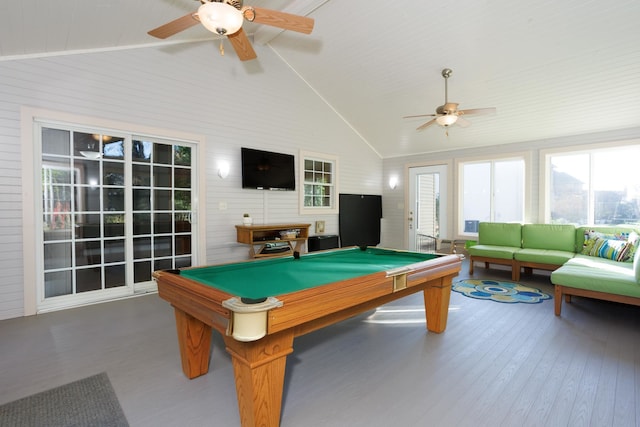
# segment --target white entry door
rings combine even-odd
[[[407,221],[409,240],[409,250],[422,251],[430,251],[435,250],[435,241],[447,238],[447,165],[409,167],[409,213]]]

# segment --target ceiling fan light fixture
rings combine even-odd
[[[219,35],[230,35],[235,33],[242,27],[243,21],[243,15],[238,9],[224,2],[205,2],[199,8],[197,14],[200,21],[204,27],[210,31]]]
[[[80,151],[80,154],[84,157],[91,160],[96,160],[100,158],[101,157],[101,153],[98,151]]]
[[[446,115],[437,116],[436,121],[439,125],[446,127],[453,125],[457,121],[458,117],[457,115],[453,114],[444,114]]]

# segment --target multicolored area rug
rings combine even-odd
[[[455,282],[452,288],[455,291],[472,298],[490,300],[502,303],[524,303],[535,304],[551,298],[551,296],[537,289],[528,287],[515,283],[501,281],[489,280],[468,279]]]

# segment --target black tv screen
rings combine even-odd
[[[252,189],[275,190],[287,190],[291,191],[295,190],[295,173],[294,156],[292,155],[252,149],[241,147],[242,161],[242,188]]]

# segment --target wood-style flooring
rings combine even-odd
[[[451,299],[447,331],[439,335],[426,331],[421,293],[294,340],[294,353],[288,358],[281,427],[329,426],[640,426],[640,307],[576,298],[571,305],[563,305],[562,318],[553,315],[553,299],[539,304],[505,304],[471,299],[454,292]],[[0,322],[0,404],[101,372],[108,374],[131,426],[235,426],[239,424],[232,365],[220,338],[214,334],[210,373],[190,381],[181,372],[172,308],[155,294],[97,305]],[[521,282],[553,294],[547,273],[523,277]],[[474,278],[510,279],[509,271],[487,270],[477,265]],[[459,278],[467,277],[467,260]]]

